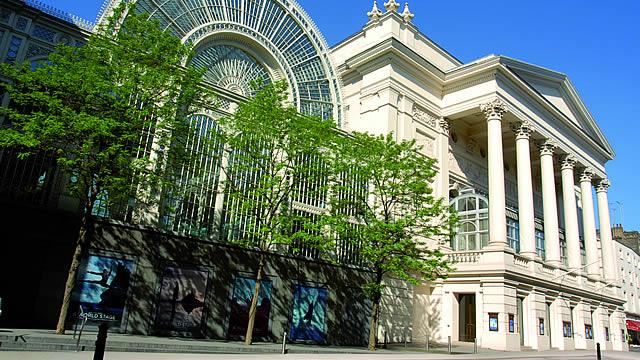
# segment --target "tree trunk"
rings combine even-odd
[[[376,347],[376,343],[378,323],[379,319],[380,305],[382,294],[381,286],[383,278],[383,272],[379,267],[376,273],[376,283],[377,289],[373,296],[373,304],[371,317],[370,322],[370,329],[368,351],[375,351]]]
[[[375,351],[376,347],[377,328],[379,312],[379,300],[374,300],[370,322],[370,329],[369,340],[368,351]]]
[[[65,287],[65,290],[55,333],[61,335],[65,333],[65,324],[76,280],[77,272],[88,243],[93,225],[91,217],[92,206],[87,208],[83,214],[81,222],[76,247],[72,259]]]
[[[258,302],[260,293],[262,278],[263,271],[265,263],[265,254],[260,254],[258,269],[256,279],[256,283],[252,300],[251,306],[249,310],[249,315],[245,340],[245,345],[251,345],[253,338],[253,333]]]

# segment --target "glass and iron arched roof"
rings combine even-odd
[[[244,95],[242,90],[246,90],[246,84],[239,84],[258,73],[270,75],[268,81],[283,77],[290,85],[292,99],[301,112],[326,118],[331,117],[341,123],[341,101],[339,80],[330,58],[327,44],[312,20],[294,0],[137,0],[137,11],[149,13],[151,18],[158,20],[163,28],[196,47],[195,61],[197,66],[205,66],[211,69],[207,76],[216,80],[227,75],[226,81],[232,85],[226,89]],[[243,70],[229,68],[229,66],[247,67],[251,74],[239,79],[232,79],[228,76]],[[109,0],[102,13],[109,14],[111,9],[123,0]],[[218,57],[227,52],[231,57]],[[219,64],[217,59],[223,59],[224,65]],[[218,39],[228,40],[219,43]]]

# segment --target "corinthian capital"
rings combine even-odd
[[[547,139],[549,140],[545,140],[538,143],[538,149],[540,150],[540,154],[541,156],[548,155],[553,155],[555,151],[555,150],[558,146],[558,144],[553,140]]]
[[[568,169],[573,170],[577,162],[577,160],[575,156],[571,154],[567,154],[562,158],[561,163],[561,167],[563,170]]]
[[[605,178],[605,179],[600,180],[597,185],[596,190],[598,192],[607,192],[611,184],[610,180]]]
[[[531,136],[534,131],[535,133],[535,131],[532,124],[528,121],[521,121],[523,122],[512,123],[511,126],[512,131],[516,134],[516,139],[529,139]]]
[[[487,120],[498,118],[498,119],[502,119],[503,115],[508,111],[506,104],[499,98],[495,98],[495,99],[488,103],[480,105],[481,111],[485,113]]]
[[[595,170],[591,168],[587,167],[589,168],[584,169],[580,175],[580,182],[587,182],[591,183],[595,174]]]

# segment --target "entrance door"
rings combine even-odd
[[[474,342],[476,338],[476,311],[475,294],[460,294],[458,300],[459,298],[459,340],[465,342]]]
[[[518,330],[520,337],[520,345],[524,347],[524,333],[525,329],[524,326],[523,305],[523,299],[521,298],[517,298],[518,323]]]

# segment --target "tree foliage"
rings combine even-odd
[[[435,176],[434,161],[422,155],[414,140],[397,142],[392,134],[384,136],[374,136],[364,133],[354,133],[352,137],[343,139],[339,151],[332,162],[337,181],[333,189],[330,210],[325,220],[338,240],[352,242],[367,266],[371,267],[375,274],[374,280],[362,286],[365,294],[374,302],[370,326],[370,350],[374,349],[380,302],[385,287],[383,279],[387,276],[401,279],[416,285],[424,281],[445,277],[450,269],[438,243],[447,237],[456,220],[445,201],[434,196],[431,184]]]
[[[247,345],[252,342],[253,321],[266,260],[265,252],[289,249],[295,252],[305,247],[322,248],[321,234],[313,231],[314,218],[294,209],[294,201],[304,201],[301,197],[320,198],[324,199],[329,168],[324,161],[326,150],[335,141],[336,133],[333,121],[300,114],[294,106],[287,105],[288,95],[285,82],[276,82],[265,86],[257,92],[256,97],[241,104],[233,115],[220,120],[221,136],[226,148],[227,158],[223,166],[223,184],[226,196],[226,221],[223,236],[229,241],[246,248],[258,250],[261,254],[259,264],[256,270],[257,280],[252,303],[246,339]]]
[[[22,158],[45,152],[70,179],[67,191],[80,200],[83,217],[77,245],[70,271],[57,332],[63,332],[67,309],[81,255],[85,251],[92,225],[92,211],[97,200],[112,204],[131,203],[131,198],[144,205],[153,201],[167,178],[164,173],[189,161],[185,147],[180,145],[195,135],[196,129],[187,122],[187,115],[194,109],[213,106],[211,93],[200,87],[202,71],[181,65],[191,57],[192,49],[161,29],[157,21],[149,21],[147,15],[137,13],[133,5],[121,5],[114,13],[84,45],[79,47],[59,45],[44,63],[32,71],[30,64],[0,65],[0,76],[10,80],[0,85],[10,96],[10,106],[0,109],[8,123],[0,129],[0,147],[16,149]],[[146,207],[139,208],[142,214]]]

